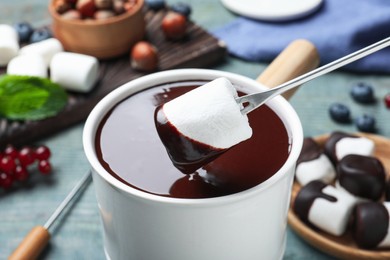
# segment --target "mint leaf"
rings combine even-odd
[[[64,108],[67,103],[67,93],[63,88],[47,79],[37,77],[10,75],[5,75],[0,78],[0,116],[14,120],[38,120],[53,116],[59,113]]]

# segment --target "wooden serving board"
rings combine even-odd
[[[70,126],[85,120],[92,109],[105,95],[121,85],[131,80],[146,74],[132,70],[130,63],[129,54],[122,57],[110,60],[100,61],[100,78],[95,88],[89,94],[69,93],[68,103],[65,109],[56,116],[44,120],[36,121],[11,121],[0,118],[0,149],[9,143],[16,145],[24,145],[60,131]],[[189,21],[187,37],[179,41],[172,41],[166,40],[160,27],[161,21],[168,10],[167,9],[156,12],[149,10],[145,10],[145,18],[147,26],[146,31],[146,39],[157,47],[159,52],[159,71],[177,68],[192,67],[206,67],[223,59],[227,53],[224,44],[197,25]],[[0,67],[0,74],[5,74],[5,69]]]
[[[348,231],[343,235],[339,237],[328,234],[327,233],[317,229],[313,229],[300,220],[293,210],[293,204],[298,193],[301,187],[297,182],[294,182],[293,187],[290,207],[288,215],[288,222],[292,229],[308,243],[322,251],[336,257],[343,259],[352,259],[357,260],[370,259],[381,260],[390,259],[390,249],[379,249],[367,250],[359,248],[357,246],[354,242],[351,235]],[[383,164],[387,173],[390,174],[390,140],[380,136],[371,134],[357,133],[356,135],[367,137],[375,142],[375,155]],[[330,135],[324,135],[313,139],[322,146]]]

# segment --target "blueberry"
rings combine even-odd
[[[356,83],[358,84],[353,85],[350,93],[353,99],[357,102],[365,104],[372,103],[375,101],[374,96],[374,92],[372,86],[368,84],[363,82]]]
[[[171,5],[171,10],[177,13],[184,15],[185,17],[189,17],[192,11],[191,6],[189,4],[183,3],[179,2],[181,3],[176,3]]]
[[[329,112],[332,119],[337,122],[342,123],[349,123],[350,121],[350,110],[347,106],[340,103],[333,103],[329,108]]]
[[[164,8],[165,6],[165,1],[163,0],[146,0],[145,2],[146,6],[147,6],[151,9],[155,11],[157,11]]]
[[[19,41],[22,42],[28,42],[29,39],[34,30],[30,23],[26,22],[19,22],[21,23],[16,23],[14,26],[14,28],[17,32],[19,37]]]
[[[43,27],[44,28],[35,29],[30,38],[30,43],[34,43],[42,41],[48,39],[52,37],[52,34],[49,28]]]
[[[376,122],[375,118],[369,115],[365,114],[364,115],[357,117],[355,123],[359,131],[366,132],[375,132],[376,128]]]

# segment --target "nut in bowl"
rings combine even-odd
[[[79,0],[72,4],[68,4],[67,8],[63,9],[59,8],[59,4],[66,3],[68,1],[58,0],[52,0],[49,5],[49,11],[52,18],[52,29],[55,37],[60,40],[66,50],[93,56],[100,59],[108,59],[127,54],[135,43],[143,39],[145,32],[145,22],[142,8],[144,4],[144,0],[134,0],[124,3],[123,9],[117,10],[113,4],[112,11],[116,12],[115,15],[101,19],[94,19],[93,16],[100,11],[93,0]],[[89,3],[92,11],[84,13],[83,8]]]

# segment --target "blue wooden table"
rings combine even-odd
[[[5,259],[12,251],[33,226],[43,224],[71,189],[89,168],[88,163],[84,155],[81,141],[82,137],[83,124],[79,124],[60,133],[40,141],[51,148],[53,156],[51,160],[54,170],[53,175],[35,181],[33,185],[5,193],[0,192],[0,259]],[[333,122],[328,116],[328,108],[331,103],[339,101],[349,105],[354,115],[368,113],[376,116],[378,127],[378,134],[390,137],[390,110],[386,109],[382,101],[385,94],[390,92],[390,76],[382,75],[363,75],[339,72],[333,72],[306,84],[297,91],[291,102],[301,119],[306,136],[318,135],[337,130],[356,132],[356,128],[353,124],[347,125],[340,125]],[[104,259],[100,221],[93,186],[89,185],[82,197],[77,200],[77,204],[55,224],[50,244],[44,252],[41,259]],[[48,0],[0,0],[0,23],[12,24],[16,22],[26,20],[37,26],[48,24],[50,20],[47,10]],[[207,29],[212,30],[221,26],[234,19],[235,15],[225,10],[218,0],[194,0],[188,1],[193,7],[192,20]],[[288,229],[287,246],[284,259],[294,260],[299,259],[315,259],[324,260],[333,258],[310,246],[292,231]],[[267,64],[251,63],[229,57],[224,63],[214,66],[215,69],[233,72],[255,79]],[[364,106],[354,103],[349,96],[350,85],[359,81],[367,82],[375,86],[375,91],[378,101],[375,105]],[[168,3],[179,2],[173,0]]]

